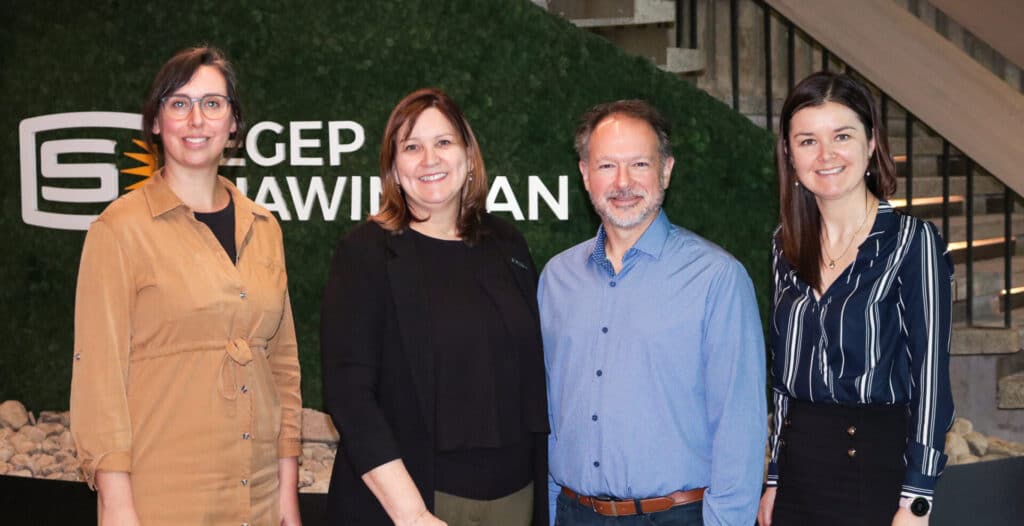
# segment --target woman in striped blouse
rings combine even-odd
[[[780,180],[781,225],[773,239],[773,291],[770,333],[775,411],[767,489],[757,516],[760,525],[927,525],[934,487],[947,459],[942,450],[954,411],[948,373],[951,316],[952,265],[944,242],[932,224],[898,212],[885,200],[895,192],[895,168],[889,152],[884,126],[871,94],[861,83],[844,74],[819,72],[798,83],[783,105],[776,153]]]

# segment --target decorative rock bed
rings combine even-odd
[[[9,400],[0,404],[0,475],[18,476],[71,481],[83,481],[71,433],[68,412],[41,411],[37,417],[17,401]],[[303,412],[302,438],[304,455],[300,458],[299,489],[305,493],[326,493],[339,439],[338,433],[325,413],[306,408]],[[947,436],[945,452],[949,457],[948,465],[965,464],[1024,455],[1024,444],[987,436],[973,429],[972,423],[964,418],[957,418]]]

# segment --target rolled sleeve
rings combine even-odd
[[[76,294],[73,368],[70,403],[71,427],[83,473],[89,486],[94,489],[96,471],[131,471],[132,432],[126,390],[131,339],[131,314],[134,310],[135,292],[130,266],[113,231],[105,222],[98,220],[91,225],[87,234],[80,264]]]

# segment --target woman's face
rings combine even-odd
[[[791,117],[788,144],[790,159],[799,182],[816,196],[818,201],[840,200],[846,198],[864,199],[864,194],[867,190],[865,176],[875,145],[873,138],[868,137],[865,128],[855,112],[842,104],[827,102],[821,105],[802,108]]]
[[[395,175],[414,214],[419,216],[458,211],[460,194],[466,182],[469,165],[466,145],[462,143],[461,137],[453,125],[438,109],[430,107],[421,113],[409,135],[403,139],[406,129],[400,129],[394,164]]]
[[[163,148],[164,163],[172,172],[177,168],[189,169],[208,168],[216,169],[230,134],[236,132],[237,126],[230,108],[222,118],[210,118],[201,110],[199,101],[194,101],[191,110],[184,116],[174,115],[167,107],[167,102],[162,103],[152,130],[154,134],[159,134]],[[205,65],[198,68],[188,83],[167,96],[181,95],[194,99],[199,99],[207,95],[218,95],[227,96],[226,80],[216,67]]]

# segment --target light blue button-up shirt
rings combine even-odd
[[[741,264],[719,247],[669,222],[663,211],[625,256],[618,275],[605,255],[603,226],[596,237],[559,254],[545,266],[538,289],[548,380],[549,409],[551,424],[549,485],[552,523],[559,486],[566,486],[581,494],[626,499],[660,496],[679,490],[708,487],[702,508],[706,525],[748,525],[754,522],[762,484],[766,436],[765,347],[752,283]]]

